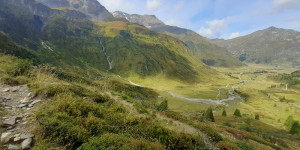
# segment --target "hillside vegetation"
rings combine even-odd
[[[168,111],[168,104],[158,103],[156,99],[157,95],[153,90],[145,88],[129,85],[116,80],[96,80],[86,77],[82,74],[78,77],[76,72],[72,74],[62,72],[53,67],[47,66],[39,66],[35,69],[31,67],[26,61],[18,59],[14,57],[1,54],[0,59],[3,61],[0,66],[0,75],[5,79],[0,81],[12,85],[22,84],[26,83],[31,89],[34,95],[45,99],[36,113],[31,129],[35,135],[35,144],[33,149],[46,149],[50,147],[59,149],[138,149],[210,149],[218,147],[224,149],[245,149],[249,148],[254,149],[258,148],[279,149],[288,148],[287,144],[279,139],[267,138],[268,137],[261,138],[253,132],[251,127],[247,127],[244,132],[244,127],[238,127],[243,124],[247,125],[247,119],[241,118],[216,118],[217,124],[208,122],[200,116],[194,115],[188,117],[176,112]],[[225,122],[229,127],[223,125],[224,120],[231,120],[232,126]],[[271,143],[278,140],[281,146],[275,146]],[[262,128],[267,128],[267,126],[256,121],[255,124],[261,124]],[[233,123],[237,121],[237,125]],[[267,132],[264,136],[268,136]]]
[[[179,33],[174,36],[158,33],[138,24],[131,23],[123,19],[109,19],[105,22],[97,22],[97,16],[85,11],[90,3],[102,8],[96,0],[81,1],[86,7],[79,8],[79,0],[38,0],[56,5],[51,8],[34,0],[0,0],[0,118],[0,126],[1,138],[0,149],[19,149],[12,146],[22,146],[24,141],[29,142],[26,146],[34,150],[46,150],[50,149],[67,150],[90,150],[107,149],[116,150],[120,149],[147,150],[157,149],[178,150],[192,149],[249,150],[259,149],[268,150],[299,149],[300,145],[299,112],[299,72],[293,69],[265,68],[245,66],[237,68],[223,68],[229,67],[236,62],[227,52],[214,55],[207,53],[207,61],[199,59],[204,53],[198,53],[200,48],[205,51],[211,48],[221,51],[222,49],[212,44],[208,44],[201,36],[190,33]],[[202,60],[208,64],[222,66],[218,68],[212,68],[205,65]],[[33,134],[23,139],[23,133]],[[224,55],[223,59],[218,59],[219,55]]]
[[[76,66],[82,68],[87,68],[91,67],[103,71],[107,71],[127,77],[133,75],[137,75],[142,77],[153,76],[160,74],[164,74],[167,78],[192,83],[201,81],[202,77],[214,73],[215,71],[207,67],[190,52],[188,47],[181,41],[171,37],[153,32],[144,27],[126,22],[119,21],[96,23],[85,19],[79,18],[75,14],[73,18],[62,15],[71,10],[61,10],[65,13],[56,13],[60,10],[55,10],[49,10],[49,14],[40,20],[43,26],[42,29],[32,28],[35,32],[30,32],[31,35],[22,34],[22,32],[18,32],[17,38],[12,37],[12,39],[24,46],[34,50],[33,54],[38,57],[41,62],[45,63],[49,63],[68,69],[69,66]],[[24,17],[29,21],[19,24],[25,29],[32,29],[27,26],[35,26],[36,20],[30,19],[30,15],[34,15],[33,12],[39,14],[39,11],[33,11],[24,6],[23,8],[28,17]],[[5,11],[16,18],[8,18],[14,21],[19,21],[21,13],[12,11]],[[6,27],[10,30],[4,30],[9,36],[13,36],[17,27],[13,26],[11,27]],[[9,4],[4,3],[8,8],[21,7],[15,3]],[[44,7],[37,7],[38,10]]]
[[[238,59],[234,58],[227,50],[209,42],[205,38],[198,34],[190,30],[173,26],[166,25],[161,21],[153,15],[144,15],[132,14],[128,14],[124,12],[117,11],[112,14],[118,18],[123,18],[129,21],[129,22],[139,24],[144,26],[155,32],[169,35],[178,39],[184,42],[189,48],[191,53],[198,59],[204,63],[209,66],[232,67],[239,67],[243,65]]]

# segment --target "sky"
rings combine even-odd
[[[190,29],[208,38],[219,38],[230,39],[241,36],[246,35],[255,31],[264,29],[272,26],[300,31],[300,0],[97,0],[111,12],[119,10],[131,14],[149,14],[157,16],[162,21],[166,24]]]

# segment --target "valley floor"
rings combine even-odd
[[[127,79],[136,84],[156,89],[158,93],[159,91],[161,102],[164,98],[168,100],[170,109],[174,111],[181,112],[188,115],[204,110],[208,107],[214,107],[214,116],[221,116],[224,109],[228,114],[232,114],[236,108],[240,109],[244,117],[254,118],[256,114],[260,116],[260,121],[268,125],[272,126],[273,130],[288,130],[285,124],[286,121],[289,116],[293,116],[294,120],[300,120],[300,90],[296,88],[291,88],[283,81],[277,81],[270,79],[270,76],[275,76],[279,74],[285,73],[289,74],[297,70],[293,68],[281,68],[277,67],[253,64],[248,64],[248,66],[234,69],[224,68],[213,68],[219,72],[224,76],[221,78],[215,78],[210,82],[191,85],[173,81],[167,81],[153,78],[147,79],[132,78]],[[219,124],[223,124],[227,122],[221,117]],[[234,96],[232,95],[232,91],[236,91]],[[262,128],[269,127],[265,126],[260,126]]]

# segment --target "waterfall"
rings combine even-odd
[[[110,60],[110,56],[107,55],[105,48],[101,40],[99,40],[102,47],[102,50],[107,60],[109,66],[109,70],[113,69],[112,68],[112,61]]]

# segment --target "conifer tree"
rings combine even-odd
[[[288,117],[285,123],[283,124],[289,129],[291,129],[293,124],[295,121],[293,117],[294,116],[288,116]]]
[[[223,110],[222,115],[224,117],[228,116],[227,115],[227,114],[226,110]]]
[[[158,111],[164,111],[168,110],[168,101],[166,100],[164,100],[157,108]]]
[[[300,132],[300,125],[298,121],[295,121],[292,126],[290,132],[292,134],[299,134]]]
[[[238,109],[236,109],[234,113],[234,116],[238,117],[242,117],[241,114],[240,110]]]
[[[212,108],[210,107],[209,107],[206,112],[205,115],[206,113],[206,119],[212,122],[216,122],[215,121]]]

